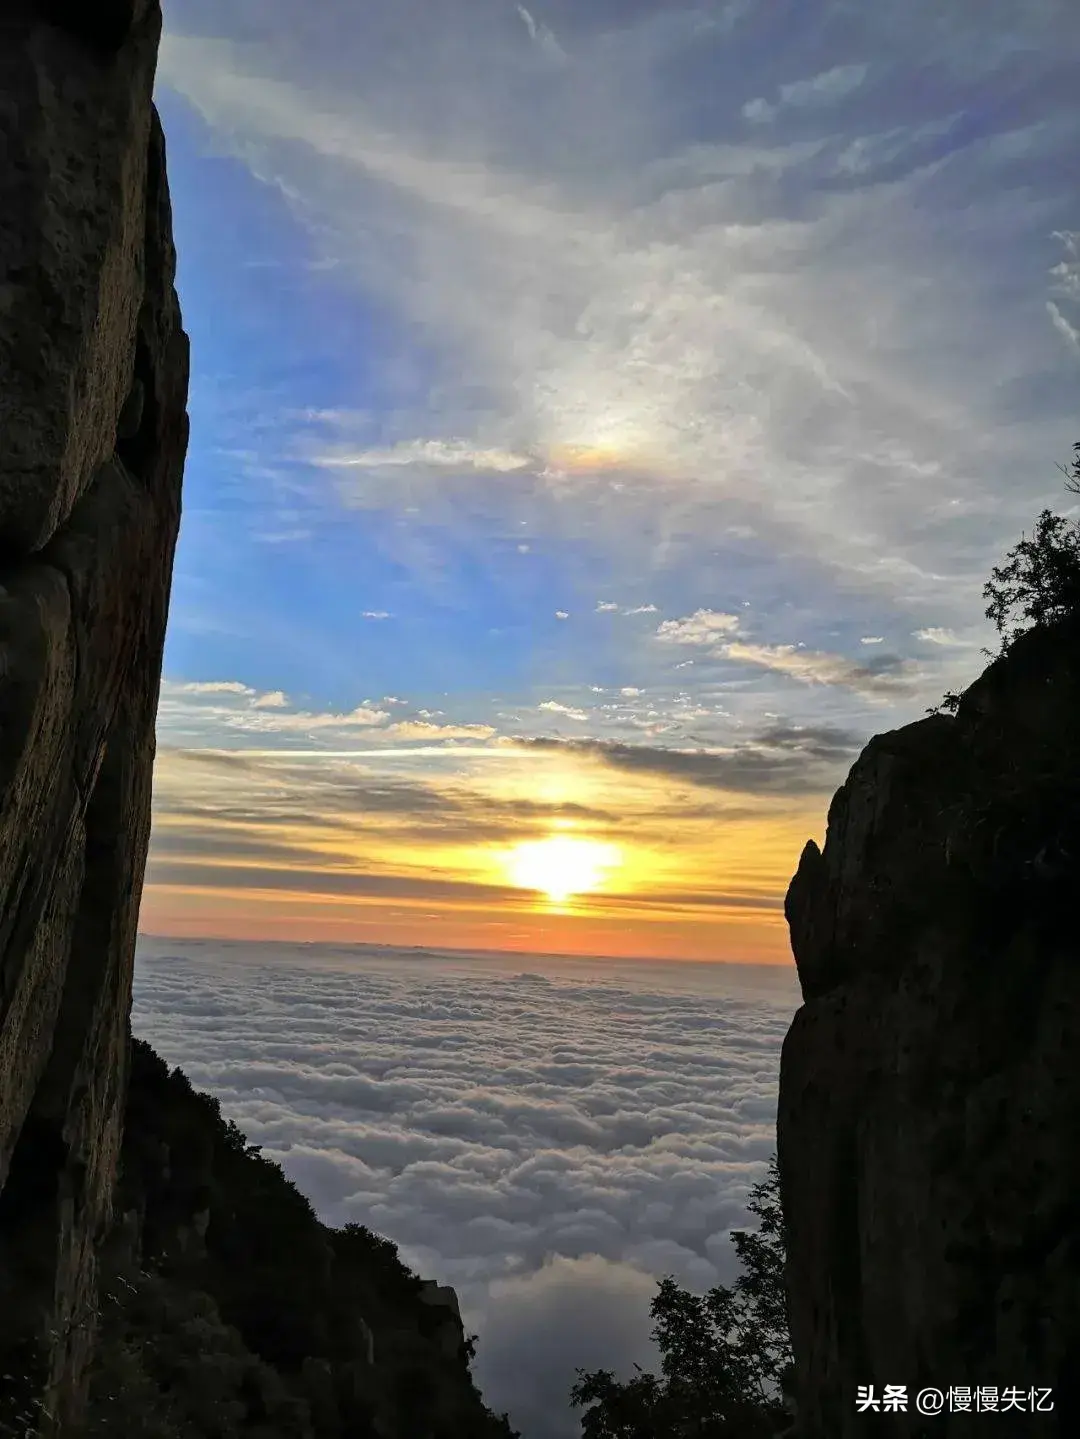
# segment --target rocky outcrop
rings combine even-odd
[[[419,1296],[420,1302],[437,1313],[437,1322],[431,1336],[441,1353],[451,1359],[461,1356],[465,1350],[465,1335],[456,1291],[450,1286],[440,1285],[436,1280],[421,1281]]]
[[[965,693],[955,716],[937,715],[871,740],[832,802],[824,850],[807,844],[785,906],[805,1002],[792,1023],[782,1055],[777,1145],[789,1246],[788,1284],[801,1439],[842,1439],[858,1434],[967,1436],[996,1423],[974,1398],[978,1385],[998,1390],[999,1426],[1011,1436],[1063,1434],[1076,1421],[1075,1356],[1080,1350],[1080,1198],[1076,1155],[1080,1129],[1080,960],[1075,897],[1080,889],[1080,621],[1030,630]],[[972,1408],[923,1418],[914,1411],[919,1388],[972,1387]],[[856,1412],[857,1386],[907,1385],[907,1413]],[[1053,1412],[1031,1412],[1032,1389],[1052,1389]]]
[[[150,101],[161,20],[156,0],[7,0],[0,8],[0,1376],[0,1432],[15,1432],[20,1412],[34,1417],[19,1433],[63,1429],[77,1413],[93,1331],[95,1248],[108,1222],[119,1141],[134,938],[148,837],[156,707],[185,448],[188,352],[173,285],[174,259],[162,133]]]

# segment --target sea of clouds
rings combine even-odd
[[[773,1153],[779,1051],[799,996],[793,971],[783,967],[658,963],[140,938],[132,1028],[205,1090],[312,1200],[321,1218],[332,1225],[357,1220],[392,1238],[414,1270],[457,1287],[467,1331],[480,1335],[474,1371],[488,1404],[509,1414],[526,1439],[571,1439],[581,1431],[566,1398],[578,1367],[630,1373],[632,1364],[655,1365],[648,1310],[658,1279],[668,1274],[698,1292],[735,1273],[729,1234],[746,1223],[745,1198]]]

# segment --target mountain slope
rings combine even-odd
[[[126,1439],[458,1439],[510,1439],[510,1427],[485,1409],[468,1372],[471,1345],[465,1341],[453,1291],[420,1280],[400,1262],[394,1245],[356,1224],[337,1231],[319,1223],[306,1197],[221,1114],[216,1099],[194,1090],[180,1070],[169,1071],[146,1043],[134,1040],[116,1206],[117,1219],[103,1263],[100,1327],[85,1434],[123,1434]]]

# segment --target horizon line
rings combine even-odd
[[[300,948],[378,950],[437,956],[534,958],[568,960],[594,960],[614,964],[647,964],[695,966],[718,965],[774,970],[788,968],[794,973],[796,969],[793,956],[786,961],[759,961],[739,959],[692,959],[651,955],[616,955],[559,951],[512,950],[482,947],[463,948],[447,946],[408,945],[355,940],[303,940],[249,939],[214,935],[184,936],[151,932],[139,930],[135,940],[151,939],[180,944],[219,944]]]

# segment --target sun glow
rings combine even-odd
[[[507,871],[514,886],[543,892],[552,903],[564,903],[571,895],[597,889],[604,881],[609,871],[621,865],[621,855],[617,847],[589,840],[560,836],[554,836],[543,840],[522,842],[509,851],[505,859]]]

